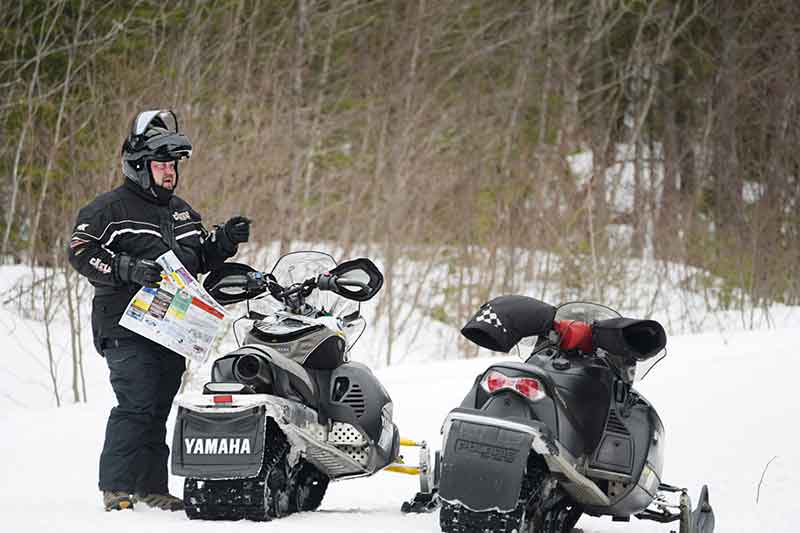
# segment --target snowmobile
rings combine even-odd
[[[642,377],[665,355],[666,334],[657,321],[623,318],[614,310],[596,303],[574,302],[555,307],[525,296],[503,296],[485,303],[461,331],[473,343],[493,351],[507,352],[523,340],[536,342],[526,362],[495,363],[479,376],[460,406],[449,413],[443,425],[443,438],[438,485],[441,502],[440,527],[446,533],[490,532],[566,533],[572,530],[581,515],[609,516],[615,521],[628,522],[631,517],[665,523],[678,521],[680,533],[713,533],[714,519],[706,485],[702,488],[697,507],[693,509],[686,490],[662,482],[665,445],[664,426],[652,405],[632,386],[638,375]]]
[[[330,481],[368,476],[384,469],[419,475],[427,483],[428,467],[397,464],[400,445],[418,445],[427,454],[427,444],[402,440],[392,419],[393,405],[388,393],[367,366],[349,360],[348,353],[366,327],[359,304],[373,297],[383,285],[383,274],[365,257],[337,265],[331,256],[320,252],[295,252],[282,256],[269,274],[240,263],[227,263],[204,280],[204,289],[223,306],[247,301],[247,318],[253,321],[239,348],[213,361],[210,380],[201,393],[179,396],[172,452],[172,473],[184,477],[184,506],[189,519],[250,520],[263,521],[318,508]]]

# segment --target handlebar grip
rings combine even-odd
[[[337,277],[329,273],[320,274],[317,280],[317,289],[322,290],[336,291],[338,288],[336,281]]]

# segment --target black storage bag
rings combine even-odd
[[[476,314],[466,323],[461,332],[467,339],[481,347],[494,351],[507,352],[517,344],[522,338],[535,335],[545,335],[552,329],[556,308],[548,304],[529,297],[517,295],[508,295],[495,298],[484,304]]]
[[[642,361],[654,356],[666,346],[666,334],[661,324],[653,320],[644,320],[625,318],[614,318],[595,322],[592,325],[593,347],[602,349],[614,355],[631,358]]]

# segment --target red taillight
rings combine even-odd
[[[492,371],[486,377],[486,388],[488,392],[493,393],[498,390],[505,388],[509,385],[510,379],[504,375],[498,372]]]
[[[534,378],[528,377],[510,377],[496,370],[491,370],[481,382],[482,387],[488,392],[492,394],[501,390],[511,390],[520,394],[533,401],[537,401],[547,396],[540,381]]]
[[[531,378],[518,378],[515,384],[515,389],[525,396],[531,399],[538,399],[544,395],[544,391],[542,391],[540,382],[538,380]]]
[[[233,399],[232,395],[214,395],[213,400],[215,404],[226,403],[232,403]]]

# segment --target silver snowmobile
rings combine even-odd
[[[247,519],[260,521],[318,508],[330,481],[368,476],[387,468],[419,475],[420,468],[394,464],[399,458],[400,435],[392,419],[393,404],[387,392],[367,366],[348,360],[348,352],[367,326],[360,313],[360,303],[373,297],[383,285],[383,275],[369,259],[361,258],[337,265],[331,256],[320,252],[296,252],[282,256],[269,274],[235,263],[227,263],[203,282],[210,295],[223,305],[248,301],[247,317],[253,321],[240,348],[215,360],[202,394],[181,395],[173,439],[172,472],[184,478],[184,506],[189,519]],[[262,312],[253,309],[262,304]]]
[[[494,351],[507,352],[525,337],[536,338],[532,353],[524,363],[505,362],[494,364],[478,377],[460,407],[450,412],[444,423],[439,477],[440,527],[446,533],[487,532],[568,533],[582,514],[611,517],[615,521],[629,521],[631,517],[665,523],[679,521],[679,533],[713,533],[714,517],[705,485],[693,511],[687,491],[661,482],[665,450],[664,427],[653,406],[632,387],[638,370],[642,378],[663,355],[666,339],[663,327],[655,321],[626,319],[608,307],[584,302],[564,304],[558,308],[525,296],[503,296],[486,303],[461,331],[473,343]]]

